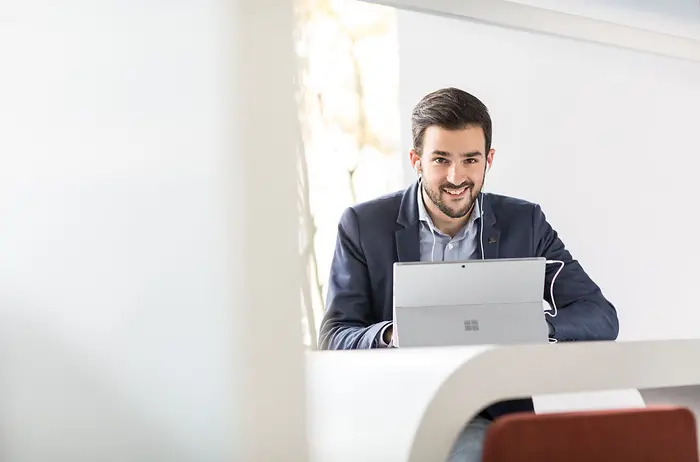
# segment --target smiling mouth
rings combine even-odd
[[[459,188],[457,189],[443,188],[443,191],[447,193],[449,196],[453,197],[458,198],[464,195],[465,193],[469,188],[465,186],[466,187]]]

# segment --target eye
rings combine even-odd
[[[443,158],[436,158],[435,157],[434,162],[440,164],[446,164],[450,162],[447,159]]]
[[[478,159],[474,158],[468,158],[464,161],[469,164],[474,164],[478,163]]]

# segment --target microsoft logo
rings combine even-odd
[[[479,329],[479,324],[478,320],[474,319],[472,320],[465,320],[464,323],[464,327],[465,331],[478,331]]]

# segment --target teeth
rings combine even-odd
[[[466,187],[465,187],[458,190],[455,190],[445,189],[446,192],[452,195],[459,195],[463,192],[465,191]]]

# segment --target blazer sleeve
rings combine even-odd
[[[552,337],[561,341],[615,340],[618,336],[619,326],[616,309],[603,295],[600,289],[590,278],[579,263],[569,253],[555,230],[551,227],[539,205],[534,207],[533,222],[535,241],[535,254],[550,260],[560,261],[565,264],[554,281],[553,292],[557,313],[556,317],[545,316],[553,329]],[[552,280],[561,267],[560,263],[547,264],[545,277],[544,298],[552,306],[551,288]]]
[[[380,344],[380,337],[390,321],[376,322],[373,315],[370,279],[365,256],[361,244],[357,215],[353,208],[347,208],[342,215],[338,228],[335,250],[331,265],[325,313],[320,326],[319,339],[319,348],[338,350],[377,348]]]

